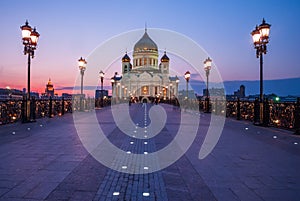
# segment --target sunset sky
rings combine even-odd
[[[261,23],[263,16],[271,26],[271,32],[267,55],[264,55],[264,76],[265,80],[300,77],[300,25],[298,21],[300,17],[300,2],[296,0],[290,1],[270,0],[266,1],[258,0],[247,1],[233,0],[224,1],[220,0],[200,1],[164,1],[160,0],[144,1],[139,0],[125,1],[84,1],[68,0],[64,1],[52,0],[39,1],[33,0],[22,1],[12,0],[0,0],[1,36],[0,88],[8,87],[21,89],[27,86],[27,57],[23,55],[23,48],[20,27],[28,19],[31,26],[36,26],[38,31],[41,35],[37,49],[35,53],[36,57],[32,60],[31,77],[31,85],[32,91],[43,92],[48,79],[51,78],[55,88],[72,87],[79,74],[77,61],[80,56],[87,58],[95,48],[112,37],[133,30],[139,29],[143,30],[146,22],[148,28],[160,28],[175,31],[188,37],[200,45],[213,59],[218,68],[223,80],[259,80],[259,61],[256,57],[250,33],[256,25]],[[110,86],[110,78],[113,72],[122,70],[119,60],[113,69],[106,73],[105,87]],[[172,64],[180,72],[184,69],[188,69],[188,64],[177,63]],[[99,70],[108,68],[99,64]],[[134,47],[127,47],[129,52]],[[120,51],[125,53],[126,49]],[[168,47],[158,47],[163,49]]]

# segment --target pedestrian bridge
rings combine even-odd
[[[147,103],[144,107],[140,104],[133,104],[129,107],[127,102],[127,109],[118,104],[116,112],[111,107],[85,112],[70,113],[52,118],[42,118],[33,123],[24,124],[18,123],[0,126],[0,200],[137,200],[268,200],[299,200],[300,194],[300,138],[291,131],[268,127],[258,127],[247,121],[238,121],[233,118],[226,118],[221,134],[211,152],[203,159],[199,158],[199,153],[204,143],[211,125],[211,121],[218,117],[212,114],[196,112],[177,108],[166,104],[155,105]],[[98,130],[90,130],[95,122],[101,130],[101,134]],[[87,142],[92,147],[93,152],[86,147]],[[110,146],[98,146],[104,143],[110,143]],[[160,155],[159,151],[166,152],[168,155]],[[166,148],[175,140],[172,148]],[[130,119],[122,113],[128,112]],[[192,142],[188,140],[194,132]],[[110,147],[119,149],[106,149]],[[118,122],[115,121],[118,114]],[[180,156],[174,159],[174,155]],[[107,162],[102,161],[106,157]],[[164,119],[161,124],[157,123]]]

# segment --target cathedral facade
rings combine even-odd
[[[169,74],[169,68],[170,60],[165,51],[159,61],[159,55],[158,48],[156,44],[150,37],[145,28],[145,32],[142,37],[135,45],[133,51],[133,59],[130,58],[127,53],[123,56],[122,61],[122,76],[115,75],[112,79],[113,87],[113,98],[125,98],[129,97],[134,98],[140,100],[145,99],[149,100],[154,98],[167,99],[171,99],[178,96],[178,88],[179,78],[176,76],[172,78]]]
[[[52,97],[53,99],[55,94],[54,93],[54,88],[50,78],[49,79],[45,89],[45,96],[49,98]]]

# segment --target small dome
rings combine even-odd
[[[134,51],[151,50],[158,51],[158,48],[156,44],[149,36],[146,31],[145,32],[141,39],[136,43],[134,47]]]
[[[123,62],[130,62],[131,59],[130,58],[127,54],[127,53],[123,56],[122,61]]]
[[[165,50],[164,54],[161,59],[161,62],[169,62],[169,58],[166,54],[166,52]]]

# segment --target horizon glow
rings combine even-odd
[[[300,44],[299,38],[300,28],[296,20],[300,17],[298,10],[300,2],[296,1],[282,2],[267,1],[238,2],[234,1],[218,2],[203,2],[199,1],[177,2],[172,3],[156,1],[150,3],[142,1],[133,1],[129,4],[125,4],[121,1],[107,2],[90,1],[85,4],[79,1],[66,2],[56,1],[48,1],[38,2],[31,0],[22,2],[11,0],[13,1],[0,1],[1,11],[0,15],[4,21],[0,40],[2,45],[2,58],[0,66],[0,89],[8,86],[22,90],[27,87],[27,57],[23,55],[20,26],[24,24],[27,18],[32,27],[36,26],[37,31],[41,34],[35,56],[31,63],[31,87],[32,91],[43,93],[49,77],[53,82],[55,89],[72,86],[79,75],[77,60],[80,56],[87,58],[88,54],[100,44],[114,36],[133,29],[142,29],[146,21],[149,27],[168,29],[187,35],[206,50],[220,70],[223,80],[259,80],[259,61],[256,57],[250,33],[254,28],[256,24],[260,24],[263,17],[272,25],[270,33],[270,42],[268,46],[268,52],[264,57],[264,80],[268,80],[300,77],[300,68],[296,65],[300,64],[300,59],[297,55],[300,49],[296,44]],[[109,79],[110,75],[106,73],[105,86],[110,87]],[[134,13],[137,18],[125,14],[124,9]],[[78,2],[82,11],[84,11],[84,15],[78,15]],[[125,53],[126,49],[132,52],[132,47],[124,47],[124,50],[117,50]],[[153,12],[142,12],[150,6],[153,8]],[[116,63],[117,72],[121,70],[121,66]],[[261,6],[258,9],[255,5],[259,2]],[[67,90],[55,90],[60,93]],[[292,27],[293,31],[286,31]],[[141,36],[137,36],[137,42]],[[162,50],[166,47],[158,47]]]

